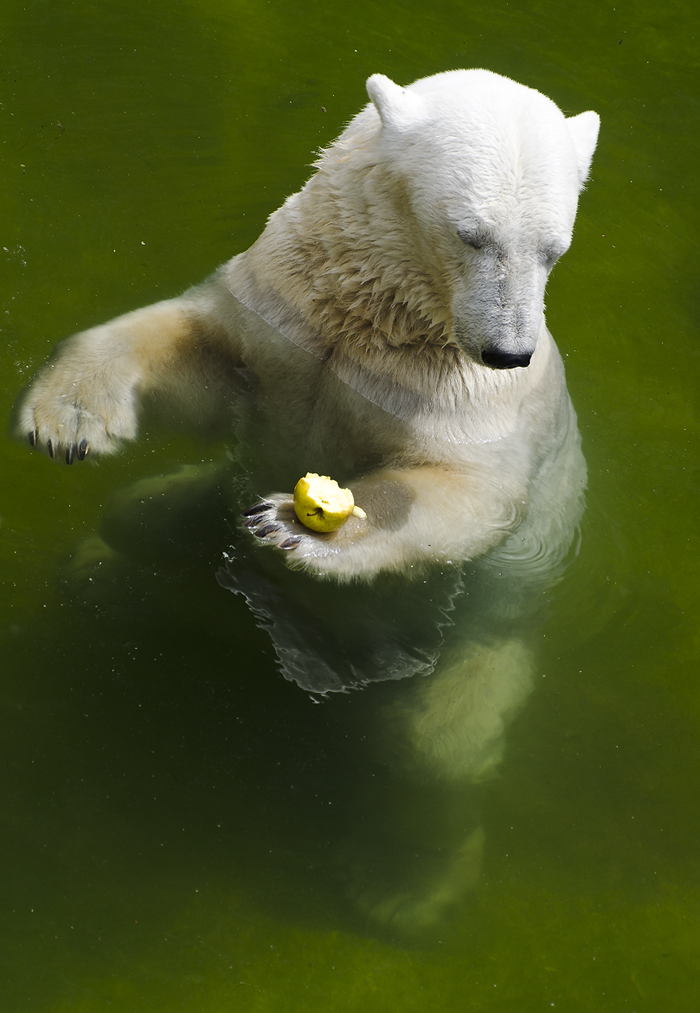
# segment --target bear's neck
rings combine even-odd
[[[327,348],[356,348],[361,354],[380,353],[389,348],[416,346],[440,350],[452,345],[450,308],[438,303],[430,279],[417,266],[403,262],[396,264],[394,256],[383,252],[372,231],[371,208],[356,196],[352,208],[343,197],[343,184],[331,191],[324,173],[319,173],[272,215],[263,234],[243,257],[254,278],[274,287],[277,296],[301,315]]]

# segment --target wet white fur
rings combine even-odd
[[[489,553],[494,565],[547,574],[561,564],[580,514],[585,471],[562,363],[544,320],[544,287],[553,263],[569,246],[578,200],[595,147],[599,117],[590,111],[568,119],[542,94],[485,70],[441,73],[402,88],[378,74],[367,81],[371,102],[320,156],[312,179],[273,214],[256,244],[179,298],[147,307],[66,340],[29,387],[19,408],[18,430],[61,456],[84,440],[92,454],[109,454],[137,434],[140,401],[146,393],[165,387],[187,401],[227,386],[238,368],[252,379],[263,418],[264,467],[253,451],[249,456],[251,485],[273,505],[260,519],[276,526],[265,539],[274,548],[294,534],[301,542],[284,559],[328,579],[370,579],[381,570],[415,571],[423,565],[464,561]],[[490,772],[501,756],[505,721],[526,695],[532,672],[527,650],[515,640],[472,645],[428,680],[417,680],[410,702],[386,717],[396,739],[395,759],[403,771],[444,780],[478,780]],[[351,487],[368,520],[352,518],[336,533],[321,536],[300,528],[291,511],[291,486],[300,473],[326,470]],[[528,368],[490,369],[480,358],[486,349],[532,355]],[[376,463],[367,470],[356,470],[364,458]]]
[[[544,324],[543,287],[553,261],[569,244],[578,196],[595,145],[597,115],[587,112],[569,120],[542,94],[486,71],[453,71],[400,88],[379,74],[368,80],[371,102],[319,159],[315,175],[271,217],[260,239],[198,288],[68,339],[31,385],[19,412],[19,428],[59,454],[85,440],[91,453],[108,453],[136,435],[139,401],[147,390],[169,385],[191,392],[195,380],[222,374],[221,364],[251,369],[264,389],[270,421],[285,426],[285,444],[327,447],[329,425],[343,408],[343,384],[378,410],[345,426],[359,447],[369,440],[386,466],[370,475],[338,475],[353,486],[357,502],[371,505],[383,491],[408,503],[405,523],[390,532],[353,519],[336,536],[319,538],[306,531],[293,559],[318,573],[347,579],[427,561],[471,558],[497,545],[528,513],[533,482],[545,463],[568,444],[574,424],[559,357]],[[481,364],[478,352],[486,346],[533,353],[528,367],[496,371]],[[290,405],[286,352],[291,342],[309,352],[307,364],[294,367],[295,405]],[[402,446],[388,430],[392,416],[403,421]],[[285,524],[276,542],[283,541],[291,529]],[[475,237],[482,246],[477,250],[464,243]],[[358,414],[351,396],[347,414]]]

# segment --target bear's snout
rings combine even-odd
[[[490,350],[482,350],[481,356],[484,364],[495,369],[509,369],[517,367],[527,367],[531,359],[532,353],[528,352],[522,353],[517,353],[502,351],[494,349]]]

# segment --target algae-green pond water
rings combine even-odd
[[[237,1013],[356,1010],[364,1012],[696,1011],[700,965],[700,666],[698,662],[698,298],[698,10],[695,4],[516,2],[354,3],[224,0],[6,2],[1,21],[1,392],[5,419],[25,382],[61,337],[140,305],[176,294],[254,241],[269,213],[304,182],[313,156],[365,102],[364,79],[379,70],[401,83],[454,67],[483,66],[538,88],[569,113],[598,110],[603,126],[588,188],[582,196],[573,247],[553,274],[547,293],[548,323],[564,355],[590,469],[580,555],[550,600],[534,694],[511,728],[505,762],[486,794],[484,875],[468,906],[442,939],[406,944],[361,930],[314,872],[313,849],[323,846],[323,827],[280,800],[300,753],[297,734],[309,703],[276,673],[271,646],[241,602],[183,567],[138,587],[125,582],[120,603],[95,614],[73,608],[57,577],[71,549],[95,530],[109,494],[138,478],[219,457],[223,442],[155,428],[117,457],[90,466],[63,468],[3,435],[0,544],[2,556],[0,790],[0,1005],[2,1010]]]

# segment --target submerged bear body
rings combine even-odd
[[[67,340],[29,386],[18,408],[18,431],[49,455],[71,463],[116,450],[123,440],[136,438],[142,401],[154,392],[205,414],[210,401],[232,406],[231,423],[239,437],[231,504],[246,511],[239,542],[218,577],[223,585],[246,596],[261,625],[270,632],[284,675],[317,694],[384,681],[404,684],[394,696],[382,697],[371,720],[377,756],[405,784],[442,786],[448,808],[495,769],[502,754],[506,724],[528,694],[533,670],[526,629],[534,602],[561,571],[583,509],[585,466],[562,363],[544,319],[544,290],[549,271],[570,244],[578,200],[596,144],[599,118],[592,111],[567,119],[547,97],[498,75],[479,70],[445,72],[402,88],[378,74],[367,81],[371,102],[320,157],[310,182],[273,214],[258,242],[179,298],[149,306]],[[353,898],[375,921],[406,927],[432,924],[474,884],[482,833],[472,825],[461,843],[453,839],[442,875],[415,889],[397,889],[383,897],[358,887]],[[291,490],[306,471],[328,474],[350,489],[367,518],[353,516],[334,533],[317,533],[301,527],[294,514]]]

